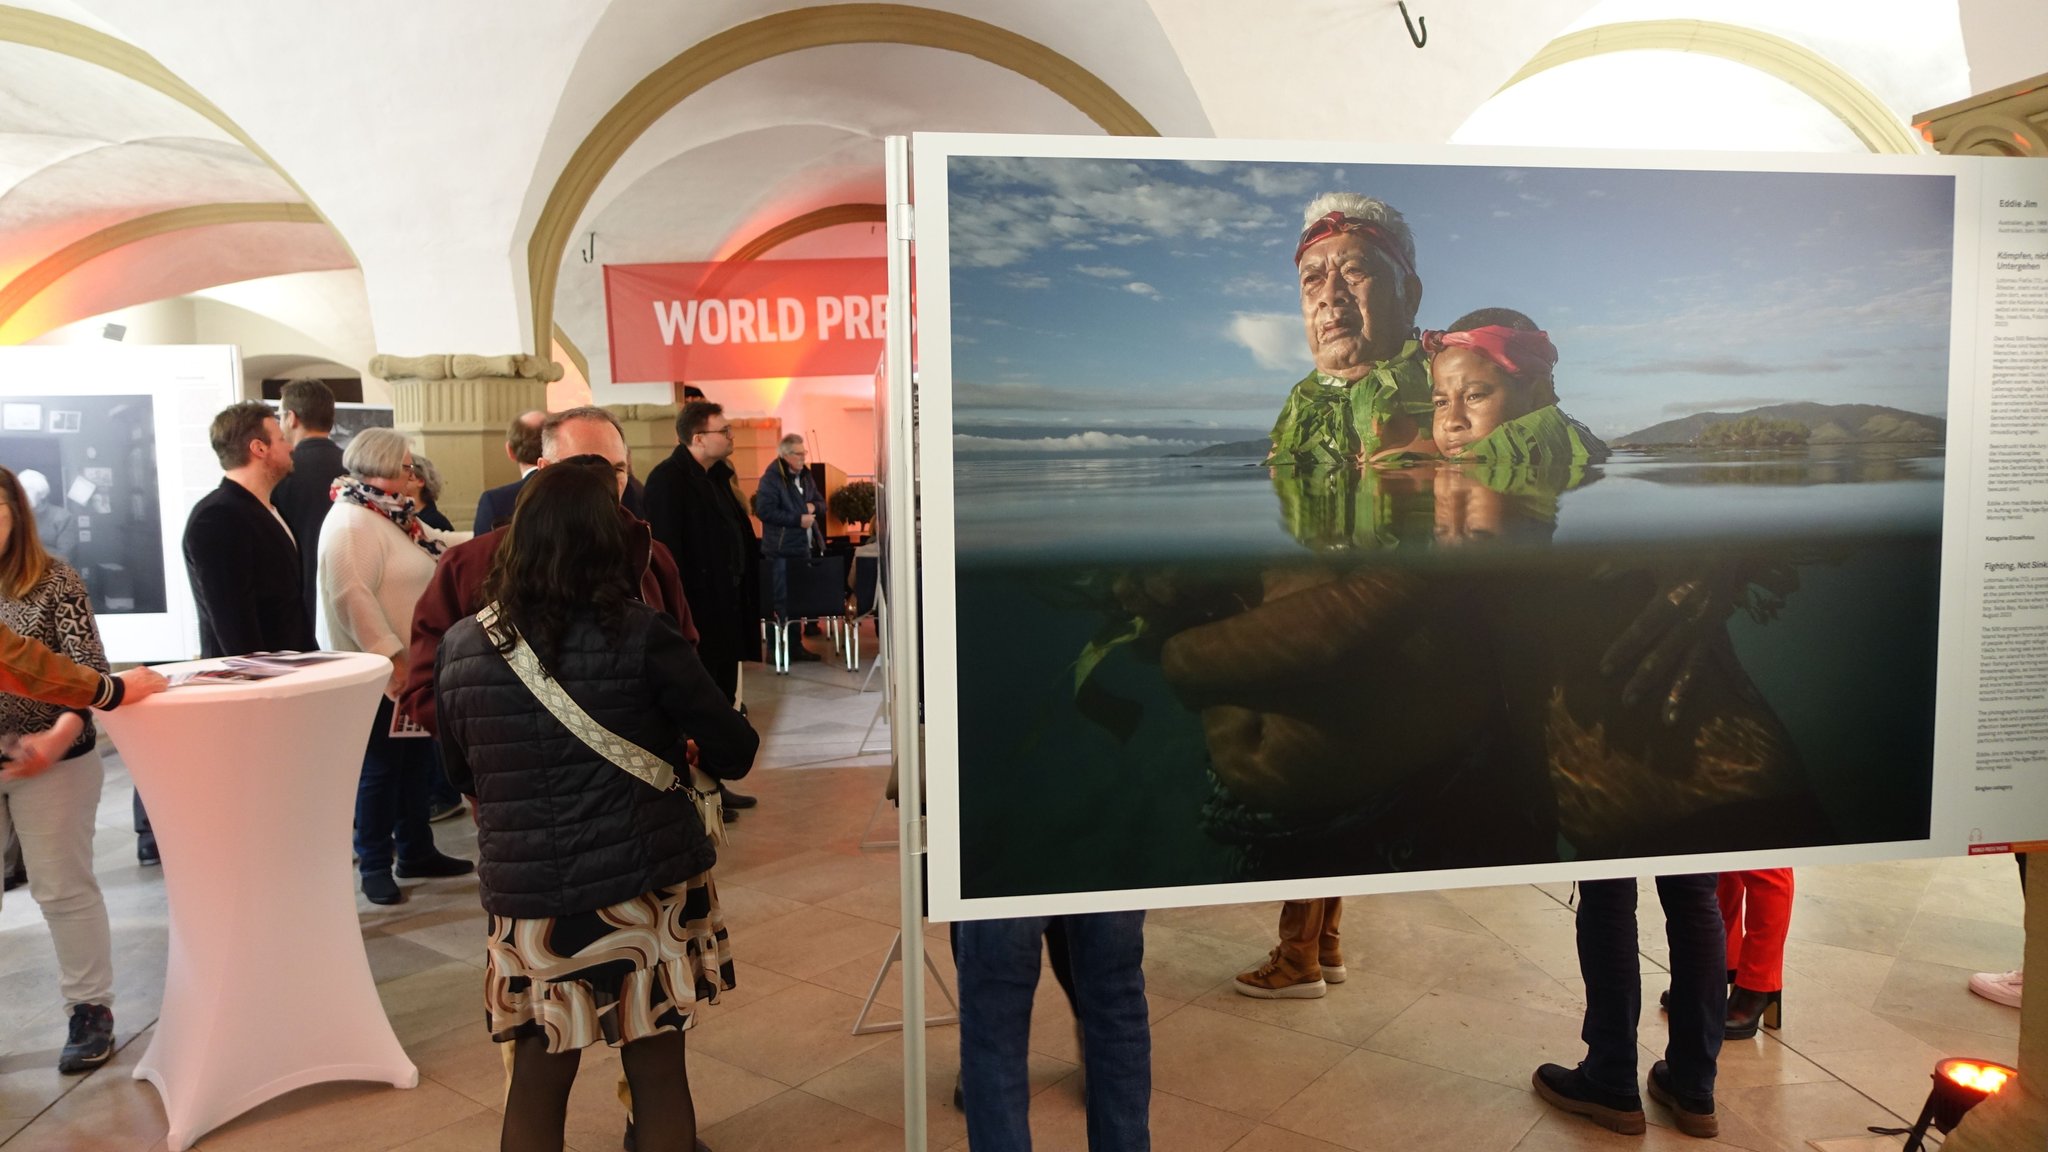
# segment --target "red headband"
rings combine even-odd
[[[1547,375],[1558,361],[1559,355],[1546,332],[1520,330],[1502,326],[1484,326],[1470,330],[1446,332],[1428,331],[1423,333],[1422,342],[1425,351],[1433,355],[1448,347],[1462,347],[1481,354],[1513,376],[1520,377],[1533,372]]]
[[[1417,276],[1413,265],[1391,233],[1376,223],[1348,216],[1339,211],[1331,211],[1310,223],[1301,234],[1293,260],[1298,266],[1306,250],[1315,243],[1337,235],[1349,233],[1364,236],[1370,245],[1389,259],[1401,271],[1411,277]]]

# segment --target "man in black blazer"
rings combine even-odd
[[[279,423],[266,404],[252,401],[234,404],[217,415],[210,426],[210,442],[225,474],[219,487],[195,504],[183,536],[183,554],[199,617],[203,659],[257,652],[318,649],[312,621],[302,594],[300,553],[290,530],[269,501],[278,484],[293,471],[293,458]],[[138,840],[138,859],[145,864],[159,863],[159,851],[139,790],[133,797],[133,814]]]
[[[209,439],[225,474],[219,487],[195,504],[184,533],[183,553],[200,620],[202,658],[212,658],[264,651],[311,650],[318,647],[303,596],[300,553],[291,531],[268,500],[279,483],[293,471],[293,457],[277,419],[261,402],[243,402],[220,412],[211,425]]]
[[[319,531],[332,504],[330,489],[333,481],[345,472],[342,449],[331,440],[335,409],[334,395],[324,382],[316,379],[290,380],[281,391],[279,423],[291,448],[292,471],[271,494],[270,503],[277,508],[296,541],[301,560],[302,594],[308,619],[317,620],[317,580]]]
[[[523,412],[508,428],[505,447],[508,456],[520,469],[520,480],[486,490],[480,497],[473,525],[474,534],[482,535],[510,523],[518,496],[529,476],[537,469],[541,455],[541,430],[548,414],[542,410]]]

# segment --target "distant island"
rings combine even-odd
[[[1737,413],[1706,412],[1658,424],[1610,440],[1613,447],[1776,448],[1846,444],[1946,443],[1946,421],[1940,418],[1879,405],[1795,403],[1760,407]]]
[[[1205,458],[1264,459],[1271,451],[1271,440],[1267,436],[1258,439],[1214,444],[1189,453],[1175,454],[1175,458]]]

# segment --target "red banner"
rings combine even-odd
[[[604,270],[612,380],[619,383],[670,382],[872,374],[882,354],[887,297],[886,258],[852,258],[606,266]]]

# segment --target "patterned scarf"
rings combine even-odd
[[[412,498],[389,494],[344,474],[334,481],[330,490],[330,498],[337,503],[349,503],[377,512],[396,526],[429,555],[438,558],[447,547],[444,543],[425,534],[418,516],[417,504]]]

